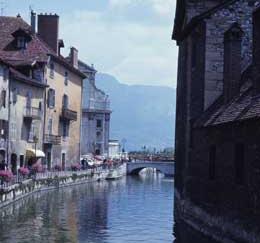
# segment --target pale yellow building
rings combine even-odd
[[[68,65],[67,60],[61,60],[51,54],[46,74],[47,76],[47,83],[49,87],[47,90],[46,115],[44,149],[46,156],[46,162],[49,169],[58,163],[64,167],[68,167],[73,164],[80,162],[80,126],[81,104],[82,80],[84,77],[80,72]],[[71,48],[72,56],[77,54],[76,48]]]

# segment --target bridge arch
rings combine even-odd
[[[174,163],[169,162],[136,162],[132,163],[127,163],[127,174],[138,174],[142,169],[149,168],[153,168],[158,170],[162,173],[167,176],[173,176],[174,174]]]

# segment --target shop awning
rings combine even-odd
[[[26,152],[26,156],[29,157],[34,157],[41,158],[45,157],[45,153],[42,151],[41,150],[27,149]]]

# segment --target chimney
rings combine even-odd
[[[236,95],[238,94],[240,90],[241,68],[241,48],[243,32],[241,28],[238,23],[234,23],[226,33],[225,32],[224,39],[224,88],[224,102],[227,103]]]
[[[36,14],[32,9],[31,14],[31,28],[34,35],[36,32]]]
[[[260,8],[257,8],[253,13],[253,79],[253,94],[254,96],[260,94],[260,28],[259,30],[260,24]]]
[[[78,69],[78,50],[76,48],[72,47],[71,46],[70,55],[70,61],[74,68]]]
[[[38,15],[38,33],[41,38],[55,51],[58,56],[59,47],[58,45],[59,31],[59,16],[55,14],[56,15],[48,14],[42,14]]]

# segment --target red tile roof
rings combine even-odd
[[[22,18],[18,17],[0,17],[0,57],[4,59],[11,59],[30,60],[34,60],[42,62],[46,62],[48,60],[47,53],[55,54],[50,47],[48,47],[46,43],[41,40],[37,35],[31,32],[31,26],[26,23]],[[14,38],[13,33],[19,29],[22,29],[31,34],[32,40],[28,44],[27,49],[19,49],[15,48],[14,42]]]
[[[47,62],[50,56],[56,61],[67,68],[72,72],[73,72],[85,79],[85,75],[75,68],[63,57],[56,54],[39,36],[31,31],[31,26],[24,21],[21,17],[8,17],[0,16],[0,57],[7,62],[14,66],[25,65],[31,64],[35,62]],[[32,40],[28,42],[26,49],[17,49],[14,43],[15,39],[13,35],[17,30],[23,30],[32,37]]]

